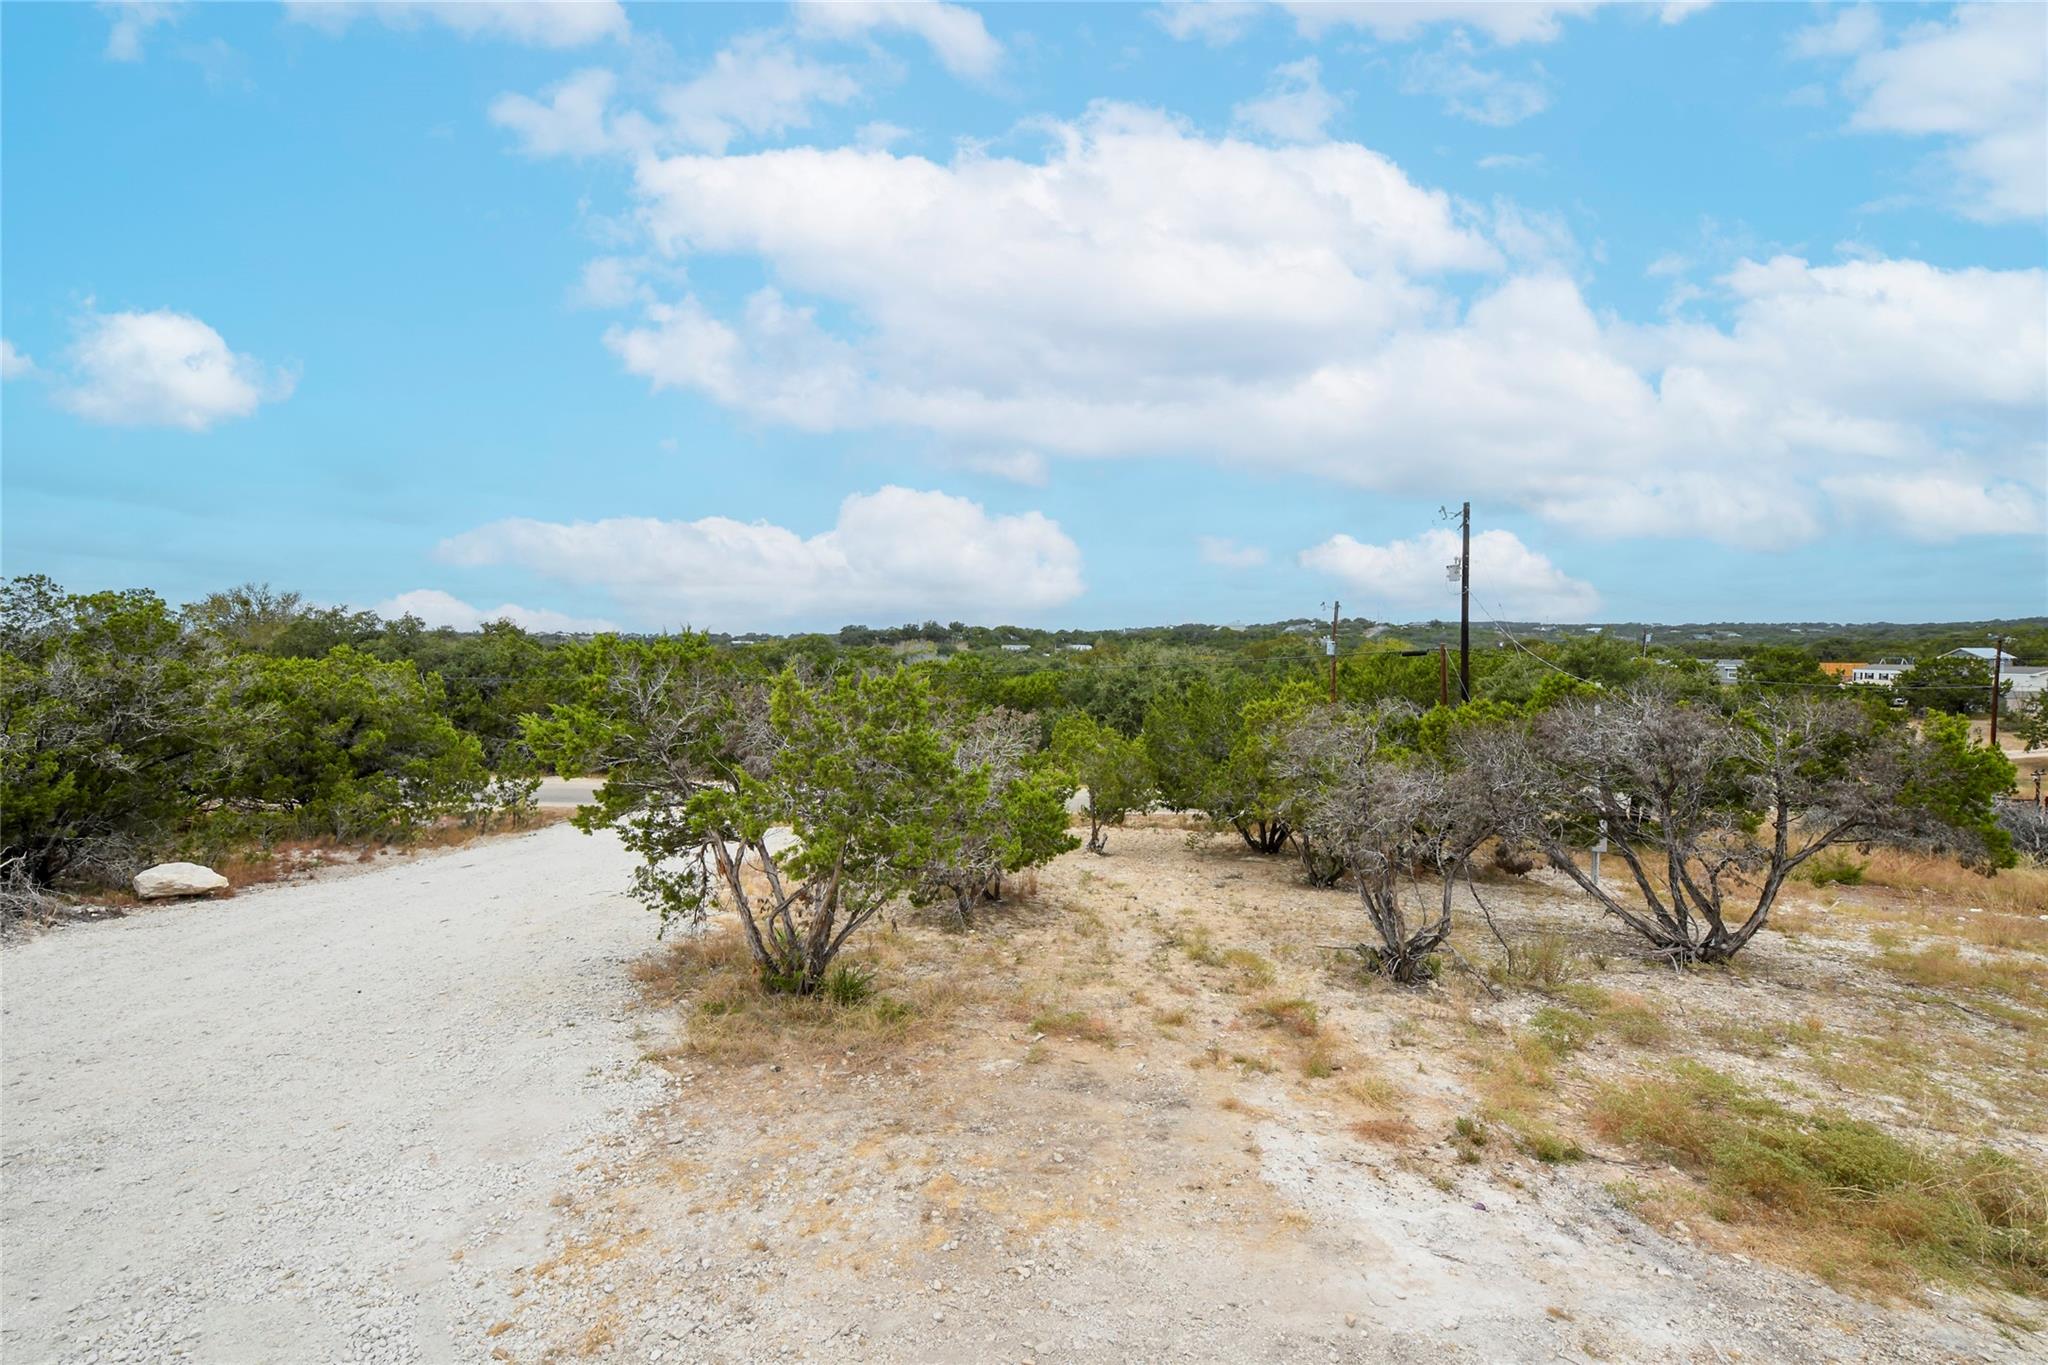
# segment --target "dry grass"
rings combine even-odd
[[[1972,907],[2014,914],[2037,915],[2048,912],[2048,867],[2022,867],[2002,870],[1988,877],[1963,867],[1951,859],[1892,849],[1876,848],[1857,857],[1863,864],[1863,885],[1884,888],[1959,911]],[[2048,949],[2048,925],[2044,925],[2038,945]]]
[[[1942,1235],[1884,1255],[1877,1234],[1916,1209],[1961,1217],[1936,1198],[1943,1175],[1971,1181],[1970,1206],[1995,1225],[1995,1202],[2023,1188],[2029,1153],[2048,1152],[2048,973],[2028,917],[1943,903],[1935,891],[1881,885],[1797,889],[1786,901],[1794,935],[1766,934],[1731,968],[1671,973],[1575,900],[1533,879],[1481,888],[1515,953],[1485,981],[1453,974],[1421,990],[1363,981],[1324,946],[1356,937],[1358,909],[1350,893],[1304,888],[1292,863],[1143,827],[1120,832],[1109,860],[1074,854],[1043,871],[1041,902],[1018,914],[988,913],[967,930],[915,913],[855,940],[850,955],[873,973],[879,995],[854,1007],[763,995],[738,937],[719,931],[673,945],[639,967],[643,987],[688,1028],[666,1057],[733,1065],[813,1059],[833,1071],[920,1053],[921,1068],[953,1049],[1047,1065],[1041,1070],[969,1069],[945,1102],[1002,1092],[1126,1096],[1125,1084],[1183,1086],[1209,1114],[1331,1127],[1400,1150],[1399,1163],[1452,1188],[1482,1162],[1489,1182],[1538,1182],[1543,1164],[1574,1162],[1601,1138],[1684,1171],[1626,1195],[1650,1216],[1676,1209],[1748,1253],[1819,1270],[1846,1287],[1884,1296],[1924,1277],[2011,1287],[2011,1263],[1968,1251],[2006,1234]],[[1736,1200],[1723,1187],[1733,1178],[1763,1189],[1762,1164],[1720,1168],[1711,1142],[1696,1156],[1665,1156],[1654,1125],[1631,1129],[1626,1096],[1687,1095],[1683,1068],[1704,1062],[1736,1078],[1768,1133],[1747,1135],[1768,1148],[1824,1104],[1928,1163],[1910,1198],[1829,1242],[1839,1192],[1824,1181],[1803,1205]],[[1466,903],[1459,949],[1483,968],[1504,956]],[[1584,1184],[1593,1165],[1554,1178]],[[1994,1143],[2007,1157],[1972,1156]]]
[[[1047,1036],[1084,1041],[1103,1046],[1112,1046],[1116,1040],[1115,1030],[1101,1015],[1076,1009],[1062,1009],[1039,1014],[1031,1020],[1029,1026],[1036,1033]]]
[[[1680,1063],[1666,1077],[1607,1087],[1593,1106],[1593,1121],[1601,1133],[1699,1175],[1706,1185],[1705,1211],[1722,1223],[1760,1225],[1785,1234],[1784,1244],[1822,1277],[1882,1295],[1901,1294],[1925,1276],[1968,1283],[1984,1276],[2020,1293],[2037,1294],[2048,1288],[2048,1174],[1994,1150],[1935,1151],[1909,1144],[1871,1124],[1837,1115],[1800,1113],[1697,1063]]]
[[[215,870],[228,879],[232,891],[313,876],[324,867],[371,863],[381,857],[464,847],[494,835],[530,831],[566,821],[572,811],[544,807],[523,816],[514,817],[488,828],[451,818],[421,830],[407,839],[341,840],[323,836],[279,840],[269,844],[241,848],[216,861]]]
[[[835,1003],[824,994],[802,997],[766,991],[744,938],[735,926],[718,926],[680,940],[634,964],[630,970],[650,1003],[678,1008],[688,1023],[681,1041],[648,1054],[665,1063],[688,1058],[729,1066],[822,1057],[862,1059],[893,1055],[938,1034],[968,1001],[969,992],[947,974],[913,973],[902,934],[872,930],[862,941],[864,951],[847,963],[873,970],[894,966],[887,978],[900,983],[856,1003]]]
[[[1322,1031],[1315,1002],[1299,998],[1269,998],[1247,1008],[1246,1015],[1260,1027],[1281,1029],[1299,1038],[1314,1038]]]

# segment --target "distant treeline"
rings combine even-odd
[[[403,837],[449,817],[483,821],[523,808],[542,764],[529,745],[529,722],[585,698],[592,669],[619,639],[535,634],[505,621],[469,633],[308,602],[298,594],[245,584],[176,609],[148,590],[75,594],[41,577],[11,579],[0,594],[0,663],[7,699],[0,860],[44,882],[69,874],[113,875],[144,856],[319,832],[336,838]],[[1148,716],[1209,688],[1232,712],[1286,689],[1327,694],[1353,706],[1460,704],[1457,659],[1442,623],[1391,627],[1355,618],[1340,622],[1334,679],[1324,641],[1327,624],[1304,620],[1237,627],[1198,625],[1092,632],[924,623],[777,637],[679,633],[668,638],[720,656],[740,676],[807,678],[906,670],[946,704],[1034,717],[1044,744],[1061,717],[1078,714],[1126,739],[1140,735]],[[1538,711],[1569,695],[1652,682],[1663,692],[1740,705],[1740,694],[1787,697],[1839,688],[1820,661],[1908,654],[1921,662],[1891,689],[1847,689],[1870,708],[1981,714],[1989,705],[1990,671],[1980,660],[1942,656],[2002,629],[2020,658],[2048,656],[2048,620],[1867,628],[1808,638],[1785,626],[1743,627],[1743,640],[1689,641],[1683,628],[1642,635],[1578,627],[1474,632],[1471,703]],[[1704,658],[1742,658],[1732,681]],[[2015,733],[2048,726],[2048,717],[2017,717]]]

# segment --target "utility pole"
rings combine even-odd
[[[1469,618],[1470,566],[1470,504],[1467,500],[1462,506],[1461,515],[1462,543],[1460,561],[1461,612],[1460,631],[1460,661],[1459,678],[1461,703],[1471,701]]]
[[[1337,699],[1337,684],[1338,664],[1337,633],[1341,603],[1333,600],[1331,627],[1327,648],[1329,659],[1329,701],[1334,704]]]
[[[1994,643],[1994,668],[1990,699],[1990,717],[1989,742],[1992,749],[1998,749],[1998,728],[2000,693],[2002,680],[2003,645],[2007,638],[2003,633],[1991,636]]]

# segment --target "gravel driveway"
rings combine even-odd
[[[486,1360],[508,1270],[536,1259],[547,1238],[551,1197],[594,1146],[622,1132],[665,1083],[639,1056],[625,1010],[630,983],[622,964],[650,947],[655,921],[623,894],[631,863],[614,838],[557,827],[354,873],[59,930],[7,951],[0,1028],[5,1050],[0,1234],[5,1264],[0,1353],[8,1362],[155,1360],[182,1356],[209,1362]]]

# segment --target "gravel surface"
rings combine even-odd
[[[9,1362],[142,1360],[440,1362],[490,1359],[489,1325],[504,1308],[503,1281],[548,1244],[552,1197],[600,1145],[616,1144],[667,1081],[637,1059],[624,964],[650,947],[653,919],[623,894],[631,863],[614,839],[558,827],[346,874],[55,931],[7,952],[0,1023],[4,1046],[4,1308],[0,1352]]]

